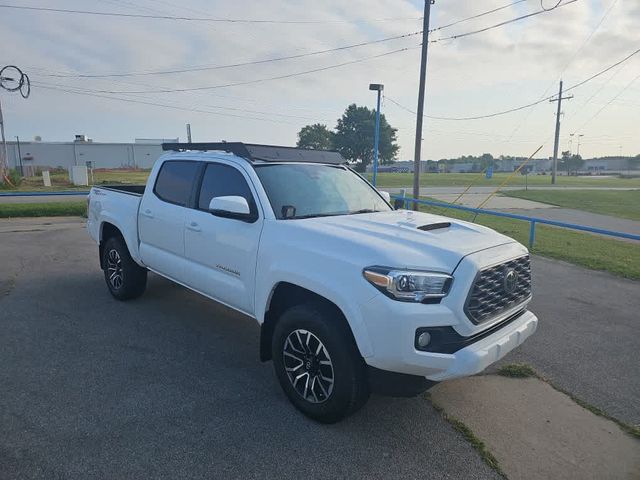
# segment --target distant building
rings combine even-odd
[[[605,157],[603,158],[595,158],[586,160],[581,170],[581,171],[592,172],[618,172],[630,170],[636,170],[640,169],[639,162],[634,162],[633,157]]]
[[[18,143],[14,141],[7,142],[9,168],[19,168],[21,163],[25,170],[25,174],[38,168],[52,168],[61,167],[68,170],[73,165],[86,165],[90,161],[93,168],[126,168],[149,169],[163,153],[161,145],[165,142],[177,142],[179,139],[136,139],[136,143],[102,143],[96,142],[84,135],[76,135],[74,141],[66,142],[20,141],[18,149]]]

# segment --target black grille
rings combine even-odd
[[[481,271],[476,278],[466,303],[465,312],[471,321],[477,324],[487,321],[520,304],[531,296],[531,282],[530,259],[527,255]],[[509,272],[515,272],[517,277],[513,278],[514,274]]]

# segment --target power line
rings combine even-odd
[[[99,74],[51,74],[42,76],[61,78],[103,78],[120,77],[141,76],[160,75],[193,72],[225,69],[253,65],[263,64],[307,57],[346,50],[364,46],[376,44],[421,35],[423,31],[418,31],[405,34],[393,36],[375,40],[353,44],[322,50],[273,58],[222,65],[203,65],[170,70],[164,70]]]
[[[555,95],[551,95],[531,103],[505,110],[489,114],[473,116],[459,117],[449,117],[425,115],[426,118],[438,120],[465,121],[463,120],[475,120],[494,117],[522,110],[547,101],[555,97]],[[586,79],[571,86],[564,90],[565,93],[581,86],[609,71],[619,65],[627,61],[640,52],[640,48],[639,48],[619,61],[611,65]],[[415,115],[417,113],[402,105],[398,102],[388,96],[384,97],[397,106]]]
[[[78,90],[71,90],[54,86],[49,86],[39,83],[38,87],[43,89],[60,91],[66,93],[120,101],[128,103],[133,103],[172,109],[191,112],[201,113],[226,117],[230,117],[253,120],[292,125],[299,125],[296,123],[289,122],[268,118],[264,118],[231,114],[216,112],[195,108],[191,108],[142,100],[132,99],[112,96]]]
[[[187,88],[172,88],[151,90],[137,91],[98,90],[95,92],[112,94],[153,93],[170,93],[209,90],[258,83],[266,81],[276,80],[314,73],[326,70],[340,67],[382,57],[401,52],[411,49],[413,47],[407,47],[384,53],[350,61],[309,70],[260,79],[254,79],[245,81],[219,85]],[[457,38],[479,33],[538,14],[547,12],[552,10],[542,10],[485,28],[446,38]],[[558,6],[564,6],[579,0],[570,0]],[[403,35],[407,37],[418,34],[423,32],[416,32]],[[300,54],[296,56],[291,56],[288,58],[292,58],[309,55],[307,54]],[[520,107],[515,111],[535,105],[535,103],[527,106]],[[332,51],[343,49],[342,46],[328,51]],[[445,39],[437,39],[429,42],[436,42]],[[371,43],[379,43],[379,41],[372,41]],[[248,65],[255,62],[247,62]],[[266,61],[255,61],[262,63]],[[380,41],[387,41],[382,38]]]
[[[238,19],[203,17],[176,16],[168,15],[157,15],[115,12],[105,12],[82,10],[42,7],[26,6],[7,4],[0,4],[0,8],[57,13],[102,16],[147,19],[198,22],[219,23],[238,23],[261,24],[299,24],[303,25],[314,24],[347,24],[373,22],[402,21],[405,20],[420,20],[422,17],[403,17],[371,19],[343,20],[286,20],[264,19]]]
[[[148,71],[95,74],[67,73],[42,75],[45,76],[59,78],[100,78],[163,75],[216,70],[263,64],[313,56],[356,48],[410,37],[423,34],[421,30],[404,34],[387,37],[380,39],[316,51],[273,58],[222,65],[199,65],[175,69]],[[473,19],[481,17],[526,1],[527,0],[518,0],[507,5],[483,12],[479,14],[469,17],[429,30],[431,32],[444,29],[457,24]],[[494,28],[503,24],[499,24],[480,30],[466,33],[455,36],[456,37],[471,35]],[[527,16],[514,19],[503,23],[504,24],[519,20]],[[530,15],[533,15],[545,12],[541,11]],[[432,40],[436,42],[444,39]],[[571,0],[571,3],[578,0]],[[182,17],[174,17],[178,19]]]
[[[118,94],[138,94],[165,93],[186,92],[201,91],[253,84],[276,80],[284,79],[324,71],[383,57],[403,52],[420,47],[407,47],[383,53],[357,59],[298,72],[264,78],[254,79],[224,84],[186,88],[173,88],[152,90],[132,91],[96,90],[97,93]]]
[[[606,108],[614,101],[620,97],[627,90],[640,78],[640,74],[635,77],[617,94],[608,102],[605,104],[596,112],[585,122],[581,125],[578,129],[574,130],[573,134],[581,130],[592,121]]]
[[[204,104],[201,106],[209,108],[234,111],[257,114],[264,115],[306,120],[313,121],[318,121],[317,117],[312,117],[299,115],[283,114],[270,111],[264,111],[240,108],[238,107],[229,107]],[[34,85],[40,87],[49,87],[52,89],[56,89],[70,93],[72,93],[69,89],[73,89],[73,93],[80,92],[88,94],[100,94],[100,91],[83,88],[52,83],[33,81]],[[143,97],[142,100],[148,101],[150,100]]]
[[[513,6],[524,2],[528,0],[517,0],[509,4],[499,7],[468,17],[431,29],[430,28],[430,33],[445,29],[458,24],[485,16],[489,14],[494,13]]]
[[[447,40],[453,40],[485,32],[496,28],[541,14],[550,12],[558,8],[577,2],[579,0],[570,0],[564,3],[559,3],[551,9],[543,9],[505,21],[486,27],[479,29],[459,34],[457,34],[432,40],[429,42],[435,43]]]
[[[542,98],[546,96],[551,87],[555,84],[556,81],[561,79],[563,74],[592,38],[606,19],[618,0],[613,0],[604,14],[581,45],[567,61],[556,78],[557,80],[552,81],[547,87],[543,93]],[[509,137],[510,140],[513,136],[527,120],[533,110],[529,110],[522,120],[512,131]]]

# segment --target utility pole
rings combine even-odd
[[[19,92],[24,99],[28,98],[31,90],[30,78],[17,67],[12,65],[8,65],[0,68],[0,90],[6,90],[10,92]],[[9,182],[7,175],[9,164],[4,127],[4,122],[1,102],[0,104],[0,135],[2,142],[2,154],[0,157],[0,183]]]
[[[414,201],[419,199],[420,182],[421,152],[422,130],[424,110],[425,87],[426,79],[427,57],[429,40],[428,39],[429,31],[430,11],[431,5],[436,0],[425,0],[423,20],[422,45],[421,61],[419,85],[418,100],[416,119],[415,149],[414,152],[414,170],[413,193]],[[418,202],[413,201],[413,210],[418,210]]]
[[[22,162],[22,158],[20,144],[19,136],[16,136],[16,142],[19,162],[20,168],[20,174],[23,178],[24,176],[24,171]]]
[[[8,153],[6,143],[4,126],[4,122],[2,110],[2,105],[0,101],[0,134],[2,145],[2,154],[0,160],[0,183],[3,183],[8,171]]]
[[[560,79],[559,86],[559,91],[557,99],[550,99],[549,102],[558,102],[557,112],[556,117],[555,136],[554,145],[553,162],[552,169],[552,184],[556,184],[557,168],[558,150],[559,144],[560,126],[561,104],[563,99],[569,99],[573,98],[573,94],[566,97],[562,97],[562,93],[563,83]]]
[[[192,143],[191,131],[191,127],[190,123],[187,123],[186,125],[187,135],[187,139],[188,143]]]

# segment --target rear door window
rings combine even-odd
[[[157,197],[164,201],[182,206],[188,206],[191,195],[200,165],[198,162],[188,161],[167,161],[162,166],[158,175],[155,186],[154,191]]]

